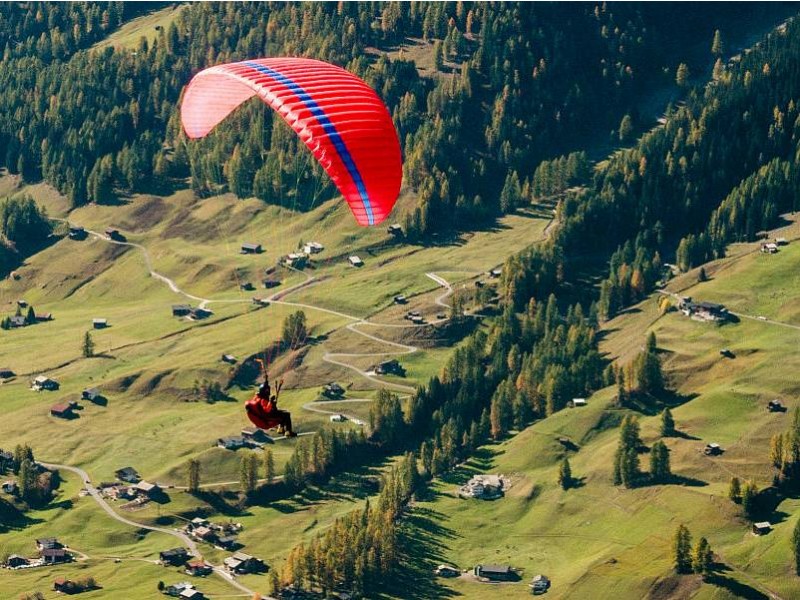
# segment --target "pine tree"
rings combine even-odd
[[[29,325],[35,324],[36,322],[36,315],[33,306],[29,306],[27,312],[25,319],[25,322]]]
[[[90,358],[94,356],[95,347],[93,339],[91,333],[87,331],[84,336],[82,347],[82,355],[86,358]]]
[[[691,535],[688,529],[685,525],[681,524],[676,530],[673,541],[673,563],[675,571],[679,574],[686,574],[691,573],[692,569],[691,540]]]
[[[759,491],[757,486],[753,482],[748,482],[743,490],[741,503],[745,515],[748,519],[752,519],[757,512],[758,508],[758,498],[757,498]]]
[[[665,437],[669,437],[675,435],[675,424],[674,419],[671,412],[667,406],[662,413],[661,418],[661,435]]]
[[[713,552],[706,538],[705,537],[701,537],[695,547],[692,558],[692,570],[696,573],[704,576],[711,574],[713,565]]]
[[[800,576],[800,520],[798,520],[795,525],[792,535],[791,542],[792,552],[795,570],[796,574]]]
[[[715,31],[712,43],[711,50],[712,56],[719,57],[724,54],[725,50],[720,30],[718,29]]]
[[[651,478],[657,482],[663,482],[668,480],[671,476],[671,472],[669,455],[669,451],[666,445],[661,441],[656,441],[651,448],[650,457],[650,470]]]
[[[706,272],[704,267],[701,267],[698,273],[698,282],[706,282],[708,279]]]
[[[569,489],[572,485],[573,481],[572,477],[571,468],[568,458],[565,457],[562,462],[560,466],[559,471],[558,481],[560,486],[565,490]]]
[[[242,491],[246,494],[252,493],[256,488],[258,477],[258,459],[254,452],[247,452],[242,455],[240,465],[240,483]]]
[[[688,67],[685,63],[680,63],[677,69],[676,74],[676,82],[679,87],[683,88],[688,86],[690,73]]]
[[[201,468],[200,461],[196,459],[190,459],[187,464],[187,486],[189,493],[198,493],[200,486]]]
[[[273,453],[270,449],[264,451],[263,459],[264,463],[265,477],[268,484],[273,483],[275,476],[275,465]]]
[[[728,494],[729,499],[736,503],[740,503],[742,500],[742,493],[740,481],[737,476],[736,478],[735,476],[731,478],[729,487]]]

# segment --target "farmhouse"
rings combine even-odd
[[[45,313],[36,313],[35,318],[37,322],[44,322],[53,320],[53,316],[52,313],[47,312]]]
[[[375,366],[374,370],[376,374],[381,375],[392,374],[401,375],[401,376],[405,374],[405,370],[397,359],[392,359],[382,362]]]
[[[6,562],[6,566],[10,568],[16,568],[30,564],[30,561],[26,558],[19,555],[13,554],[8,557]]]
[[[773,244],[772,242],[768,242],[765,244],[761,244],[761,252],[765,254],[778,254],[778,244]]]
[[[285,257],[284,262],[285,265],[291,267],[301,269],[305,266],[307,259],[307,255],[302,253],[290,253]]]
[[[332,382],[325,385],[322,392],[323,396],[330,398],[337,398],[342,397],[345,393],[345,389],[336,382]]]
[[[192,576],[204,576],[208,575],[212,573],[213,569],[209,564],[202,560],[195,560],[187,562],[186,573]]]
[[[263,252],[261,244],[252,243],[243,243],[241,246],[241,254],[259,254]]]
[[[59,542],[57,538],[54,537],[35,539],[36,549],[40,552],[47,549],[60,549],[64,548],[63,544]]]
[[[170,565],[177,566],[185,564],[189,557],[188,551],[184,547],[179,547],[160,552],[159,557],[160,562],[164,565]]]
[[[476,577],[488,579],[494,581],[508,581],[516,578],[516,573],[509,565],[476,565],[474,568],[474,574]]]
[[[184,591],[188,589],[193,589],[194,585],[188,582],[180,582],[166,586],[163,593],[169,596],[177,597]]]
[[[236,537],[232,535],[228,535],[219,537],[216,542],[216,546],[225,550],[233,550],[240,546]]]
[[[53,391],[58,389],[59,386],[57,381],[43,375],[37,375],[31,383],[31,389],[39,392],[43,390]]]
[[[93,328],[96,329],[103,329],[107,327],[108,325],[108,320],[105,318],[93,318],[92,323]]]
[[[496,499],[503,496],[505,484],[503,476],[493,475],[476,475],[458,490],[458,496],[465,498],[474,498],[488,500]]]
[[[192,535],[196,538],[205,541],[213,542],[216,538],[216,534],[214,530],[207,526],[200,526],[192,530]]]
[[[316,254],[321,252],[324,250],[324,246],[317,242],[312,241],[305,244],[303,248],[303,252],[308,255]]]
[[[137,471],[132,467],[125,467],[115,471],[115,475],[119,480],[124,481],[130,483],[137,483],[142,480]]]
[[[14,371],[9,368],[5,367],[0,367],[0,379],[5,379],[9,378],[14,377],[15,374]]]
[[[87,236],[87,232],[83,226],[69,224],[69,228],[68,237],[73,240],[84,240]]]
[[[359,256],[355,255],[351,255],[353,256],[348,257],[348,261],[351,266],[358,267],[362,267],[364,264],[362,260]]]
[[[225,567],[231,572],[238,574],[256,573],[266,571],[266,566],[262,560],[241,552],[237,552],[223,561]]]
[[[179,304],[177,305],[172,305],[172,315],[180,317],[189,315],[193,308],[188,304]]]
[[[450,565],[441,564],[436,567],[434,571],[435,574],[442,577],[459,577],[460,573],[459,569]]]
[[[44,549],[40,551],[40,556],[44,564],[57,564],[71,561],[72,559],[71,555],[63,548],[53,548],[49,549]]]
[[[223,354],[221,357],[221,361],[230,364],[235,364],[237,363],[237,359],[234,355],[228,354]]]
[[[163,492],[158,484],[152,483],[142,480],[137,483],[133,488],[138,492],[149,498],[153,498],[158,496]]]
[[[711,321],[726,321],[729,317],[728,309],[721,304],[706,302],[693,302],[689,299],[685,299],[679,306],[684,315],[700,320]]]
[[[753,524],[752,529],[753,534],[758,535],[765,535],[769,533],[772,529],[770,522],[757,522]]]
[[[74,416],[73,412],[73,408],[70,404],[64,403],[59,403],[51,406],[50,410],[50,414],[55,417],[66,419],[70,419]]]

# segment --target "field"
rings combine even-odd
[[[2,333],[0,362],[18,375],[0,385],[4,416],[2,448],[30,442],[38,459],[83,468],[94,482],[113,480],[114,470],[131,464],[147,479],[167,486],[169,502],[130,512],[110,503],[126,519],[171,530],[201,510],[220,522],[232,518],[242,523],[244,549],[274,565],[302,538],[308,537],[375,491],[368,480],[386,467],[378,462],[320,489],[237,513],[234,508],[240,456],[213,446],[220,436],[235,435],[248,423],[241,404],[253,391],[234,386],[227,391],[230,400],[213,403],[190,401],[193,381],[206,378],[226,382],[230,368],[219,360],[224,352],[244,359],[278,339],[284,317],[301,307],[306,312],[311,335],[320,338],[290,364],[282,357],[272,365],[273,374],[286,373],[282,405],[292,411],[298,431],[311,432],[328,423],[330,411],[367,421],[370,400],[381,383],[362,374],[383,356],[398,354],[407,370],[406,378],[386,378],[400,385],[420,384],[439,371],[451,349],[436,341],[436,328],[412,330],[390,298],[400,292],[410,297],[408,308],[419,308],[432,318],[445,309],[434,302],[448,291],[425,274],[433,271],[455,285],[472,285],[471,280],[502,262],[507,254],[543,237],[547,219],[524,213],[503,218],[496,227],[431,246],[400,245],[392,241],[383,228],[359,229],[342,203],[330,201],[305,214],[225,195],[200,201],[184,190],[169,197],[136,196],[114,206],[89,206],[68,213],[64,199],[46,185],[22,187],[11,177],[0,178],[4,190],[29,192],[55,216],[96,231],[81,242],[61,237],[18,269],[20,279],[0,282],[0,309],[11,315],[22,298],[39,313],[51,312],[54,320]],[[159,579],[171,584],[185,577],[152,563],[159,551],[182,543],[162,533],[141,531],[107,517],[93,499],[80,495],[77,476],[64,471],[65,482],[52,506],[28,513],[30,522],[15,524],[0,539],[0,552],[31,555],[35,537],[54,535],[89,557],[64,567],[0,573],[0,598],[15,598],[24,590],[49,589],[52,576],[94,575],[103,587],[85,597],[107,597],[123,588],[130,597],[149,597]],[[258,289],[264,271],[305,239],[326,245],[304,274],[279,267],[280,286],[273,290]],[[86,387],[99,387],[108,402],[104,405],[83,400],[74,420],[61,420],[48,415],[51,404],[77,399]],[[220,484],[200,499],[171,486],[185,485],[185,463],[190,458],[200,459],[203,485]],[[347,398],[365,402],[303,406],[318,400],[321,384],[335,379],[348,389]],[[172,316],[171,304],[206,305],[214,314],[201,322]],[[57,392],[31,392],[29,380],[42,373],[60,382]],[[212,576],[197,586],[211,596],[232,592],[231,584]],[[279,473],[295,442],[281,439],[271,445]],[[97,356],[84,359],[80,344],[86,331],[92,332]],[[102,235],[107,226],[118,227],[130,245],[113,244]],[[241,255],[238,247],[247,240],[263,244],[265,252],[255,256]],[[217,565],[227,555],[203,544],[203,556]],[[264,591],[264,576],[239,578],[245,586]],[[361,254],[366,264],[361,270],[346,266],[346,256]],[[279,294],[268,307],[256,308],[251,297]],[[108,318],[109,328],[92,331],[92,318]],[[240,291],[243,281],[253,282],[257,291]],[[344,326],[366,319],[375,325],[360,323],[356,332]],[[180,294],[149,270],[172,280]],[[286,294],[293,287],[311,278],[311,285]],[[334,365],[327,357],[351,366]]]

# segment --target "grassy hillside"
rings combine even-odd
[[[591,397],[587,408],[566,410],[531,427],[507,441],[485,449],[483,458],[470,461],[459,473],[435,485],[431,498],[420,503],[416,510],[442,524],[433,540],[441,544],[439,555],[424,557],[432,568],[443,560],[467,569],[478,563],[507,563],[524,569],[523,582],[501,587],[504,599],[530,595],[525,580],[542,571],[554,580],[550,595],[557,598],[790,598],[800,594],[800,584],[788,561],[790,539],[800,501],[789,498],[763,517],[775,526],[768,536],[754,537],[738,506],[727,500],[727,486],[732,475],[767,488],[774,474],[768,457],[770,436],[788,428],[790,415],[766,411],[766,401],[780,397],[792,412],[797,404],[799,359],[796,352],[799,330],[780,324],[745,318],[722,326],[694,321],[674,311],[660,317],[653,297],[606,324],[601,348],[612,358],[631,359],[643,345],[647,333],[655,331],[669,377],[683,401],[672,410],[681,436],[665,440],[671,451],[672,470],[684,483],[626,490],[611,485],[611,467],[618,436],[617,425],[626,411],[608,406],[615,392],[610,388]],[[800,245],[793,242],[776,255],[762,255],[755,244],[732,247],[731,256],[705,267],[711,280],[698,284],[696,271],[675,279],[667,289],[699,299],[722,302],[738,313],[764,316],[791,325],[796,317],[795,276],[800,265]],[[724,568],[709,584],[694,576],[676,577],[671,568],[671,541],[676,526],[685,522],[696,539],[706,535]],[[474,470],[511,475],[515,483],[505,498],[492,502],[455,499],[454,488]],[[502,592],[485,584],[462,580],[439,580],[441,594],[454,593],[477,599]],[[568,454],[574,475],[582,479],[580,487],[563,492],[557,484],[557,465]],[[642,415],[642,436],[647,446],[659,439],[659,416]],[[716,441],[726,449],[722,456],[712,458],[702,455],[703,446]],[[556,437],[567,436],[581,449],[567,452]],[[775,233],[793,239],[797,232],[793,225]],[[734,359],[721,357],[718,351],[726,346],[736,354]],[[643,469],[647,469],[647,455],[642,455]]]
[[[93,235],[82,241],[61,238],[17,269],[21,279],[0,281],[0,311],[12,315],[20,298],[55,320],[1,333],[0,362],[16,371],[17,377],[0,385],[0,402],[4,407],[3,448],[29,442],[39,459],[82,467],[96,482],[113,479],[114,470],[131,463],[145,478],[167,484],[185,484],[185,463],[190,457],[200,459],[203,483],[239,481],[239,455],[212,447],[217,437],[236,434],[248,423],[241,404],[253,392],[231,387],[229,402],[185,402],[195,379],[227,380],[229,367],[219,360],[223,352],[243,358],[261,350],[279,337],[283,319],[303,303],[312,336],[320,336],[288,374],[281,405],[292,411],[299,432],[311,432],[329,422],[328,414],[302,409],[318,398],[321,384],[335,379],[348,389],[347,398],[371,399],[380,385],[350,369],[326,362],[327,355],[366,370],[382,357],[414,349],[366,338],[343,326],[366,317],[378,325],[360,325],[363,332],[396,342],[425,346],[402,357],[407,377],[392,379],[405,385],[424,382],[439,369],[449,351],[432,327],[418,330],[380,327],[381,323],[408,325],[390,297],[402,292],[430,318],[445,309],[434,302],[447,291],[425,275],[433,271],[460,285],[473,287],[471,279],[500,263],[509,251],[519,249],[542,236],[548,220],[528,213],[506,217],[493,229],[428,246],[397,245],[382,228],[358,228],[344,205],[333,200],[308,213],[294,213],[252,200],[240,201],[229,195],[198,200],[186,190],[167,197],[142,195],[115,206],[88,206],[66,214],[63,198],[45,185],[20,187],[12,178],[2,178],[4,186],[32,194],[51,214],[100,233],[114,225],[137,247],[117,245]],[[31,521],[1,536],[2,552],[31,554],[34,537],[54,534],[91,558],[58,570],[0,571],[0,588],[16,596],[25,590],[43,589],[55,574],[77,577],[84,572],[94,574],[105,588],[86,597],[124,588],[133,597],[149,597],[159,578],[171,583],[169,571],[145,562],[180,542],[161,533],[143,533],[108,518],[91,498],[79,497],[76,477],[65,473],[67,479],[52,507],[29,513]],[[198,510],[243,522],[245,549],[269,562],[280,561],[300,537],[309,537],[375,490],[369,480],[385,467],[376,463],[323,489],[309,489],[300,496],[235,513],[235,496],[223,490],[202,499],[171,488],[169,503],[122,514],[139,522],[173,527]],[[274,290],[241,291],[238,284],[248,280],[259,286],[265,270],[302,241],[317,240],[326,246],[303,274],[279,268],[282,285]],[[79,398],[82,388],[98,386],[109,401],[104,407],[84,400],[75,420],[65,421],[48,416],[51,404]],[[199,304],[203,297],[214,315],[198,323],[171,316],[173,303]],[[286,290],[312,276],[314,284],[258,310],[250,299]],[[27,388],[30,378],[43,372],[61,383],[59,391],[35,393]],[[369,402],[324,406],[366,420]],[[295,442],[282,440],[271,446],[279,473]],[[229,584],[212,577],[198,586],[207,593],[231,593]],[[80,354],[84,332],[92,331],[98,356],[86,359]],[[239,254],[241,242],[261,242],[266,252],[255,257]],[[148,274],[149,268],[171,279],[195,300],[172,291],[165,282]],[[347,266],[346,257],[357,252],[367,263],[361,270]],[[226,555],[206,545],[201,548],[207,559],[218,562]],[[265,577],[242,578],[251,589],[265,590]],[[102,331],[90,329],[93,317],[106,317],[111,325]],[[105,557],[119,555],[131,559],[117,565]],[[276,372],[290,367],[284,358],[274,364]],[[87,519],[101,526],[82,527]],[[377,354],[342,358],[341,354]]]

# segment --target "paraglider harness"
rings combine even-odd
[[[279,433],[283,433],[288,437],[296,437],[292,427],[290,412],[277,409],[278,397],[284,381],[280,380],[276,383],[274,395],[271,391],[266,365],[263,360],[258,360],[264,374],[264,381],[254,396],[247,402],[245,406],[249,419],[258,427],[266,430],[276,428]]]

